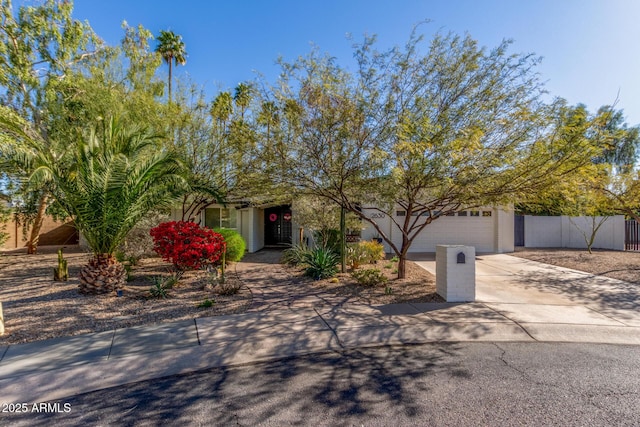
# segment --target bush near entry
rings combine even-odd
[[[230,229],[219,228],[215,228],[214,231],[219,234],[222,235],[226,244],[226,262],[237,262],[241,260],[245,253],[246,248],[246,244],[243,238],[236,230]]]
[[[216,262],[222,257],[224,237],[210,229],[202,227],[192,222],[178,221],[173,221],[160,224],[149,231],[154,241],[154,251],[161,256],[164,260],[172,263],[177,271],[196,270]]]

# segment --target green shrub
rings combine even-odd
[[[149,291],[151,297],[159,299],[165,299],[169,297],[168,291],[174,287],[178,282],[178,278],[174,275],[167,277],[159,276],[155,276],[151,277],[153,284]]]
[[[340,249],[340,231],[336,229],[327,229],[325,228],[314,232],[314,239],[317,245],[325,248],[329,249],[334,252],[339,253]]]
[[[388,279],[377,269],[366,269],[362,270],[357,270],[352,272],[351,274],[357,281],[360,285],[367,286],[375,286],[381,284],[386,283]]]
[[[372,264],[384,258],[384,246],[376,241],[361,241],[357,243],[348,245],[347,250],[347,262],[352,269],[356,269],[363,264]]]
[[[347,263],[351,269],[357,269],[361,264],[366,263],[366,255],[363,247],[358,243],[354,243],[356,244],[351,244],[347,245],[346,257]]]
[[[213,231],[222,235],[226,244],[226,262],[237,262],[241,260],[245,253],[246,248],[246,244],[243,238],[237,231],[232,229],[217,228]]]
[[[197,308],[208,308],[212,307],[215,303],[215,300],[205,299],[203,302],[197,305]]]
[[[311,251],[306,245],[302,244],[300,245],[296,245],[284,251],[280,262],[287,265],[298,266],[304,263],[305,254],[309,253]]]
[[[303,264],[307,266],[304,274],[316,280],[328,278],[334,276],[337,272],[337,266],[339,262],[339,258],[337,254],[330,249],[321,247],[303,253]]]
[[[165,299],[169,297],[168,291],[171,287],[167,286],[164,278],[160,276],[153,276],[152,280],[154,284],[149,291],[151,297],[158,299]]]
[[[365,254],[367,262],[370,263],[376,263],[377,261],[385,258],[384,248],[382,244],[374,240],[368,241],[362,241],[358,243],[361,245]]]

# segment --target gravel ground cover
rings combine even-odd
[[[531,260],[573,269],[617,279],[640,285],[640,252],[628,251],[618,251],[593,249],[593,253],[589,254],[587,250],[573,249],[541,248],[519,248],[511,255]]]
[[[153,277],[168,277],[170,266],[159,258],[144,258],[132,268],[131,277],[121,297],[110,295],[91,296],[78,293],[78,272],[90,256],[77,247],[65,248],[65,257],[68,261],[70,277],[66,282],[53,282],[53,268],[57,263],[57,248],[40,248],[38,255],[27,255],[22,252],[0,253],[0,300],[3,306],[6,333],[0,337],[0,345],[15,344],[134,326],[245,312],[251,310],[292,308],[318,304],[384,304],[402,302],[443,301],[435,292],[435,277],[411,262],[407,263],[407,279],[394,280],[396,264],[388,260],[369,267],[379,268],[389,279],[390,294],[385,293],[385,286],[362,287],[347,273],[337,275],[337,281],[315,281],[303,276],[301,270],[279,264],[280,252],[261,251],[255,254],[247,254],[243,260],[228,269],[227,281],[241,287],[236,295],[220,295],[218,288],[211,285],[211,281],[203,271],[186,272],[174,288],[168,290],[168,298],[151,298],[149,291],[154,284]],[[210,307],[201,307],[206,300],[214,302]]]

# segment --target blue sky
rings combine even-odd
[[[232,88],[239,82],[253,79],[257,70],[273,82],[279,69],[274,62],[281,54],[287,61],[308,53],[312,43],[337,58],[340,64],[348,67],[352,62],[351,42],[345,36],[350,33],[359,41],[364,33],[378,35],[381,48],[405,43],[414,24],[429,18],[431,24],[421,27],[427,37],[437,31],[467,32],[482,45],[493,47],[506,38],[515,40],[511,50],[517,53],[536,53],[544,58],[539,70],[550,94],[568,99],[570,103],[584,102],[593,112],[601,105],[613,103],[619,91],[618,108],[624,109],[629,125],[640,124],[640,0],[413,0],[331,0],[319,1],[181,0],[75,0],[75,18],[88,21],[99,35],[110,44],[118,43],[122,35],[120,24],[124,19],[131,25],[142,24],[156,34],[163,29],[169,29],[183,36],[188,54],[187,65],[176,70],[178,74],[188,73],[193,81],[204,86],[211,98],[218,90]]]

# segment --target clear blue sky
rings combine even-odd
[[[513,52],[532,52],[544,58],[539,70],[552,95],[567,98],[571,104],[583,102],[594,112],[600,105],[613,103],[619,91],[618,108],[624,109],[629,125],[640,124],[640,0],[365,0],[289,0],[279,1],[254,0],[111,0],[107,1],[75,0],[75,17],[89,22],[97,33],[110,44],[118,43],[122,35],[120,24],[124,19],[131,25],[142,24],[156,34],[163,29],[169,29],[183,36],[188,54],[187,66],[179,67],[177,73],[188,73],[193,81],[204,86],[211,97],[220,89],[233,88],[238,82],[253,79],[257,70],[273,82],[278,70],[274,63],[281,54],[287,61],[308,53],[312,42],[347,66],[352,62],[351,42],[345,37],[349,32],[359,41],[365,33],[378,35],[381,48],[404,43],[413,25],[427,18],[432,23],[422,27],[427,36],[438,30],[468,33],[482,45],[493,47],[505,38],[514,39]]]

